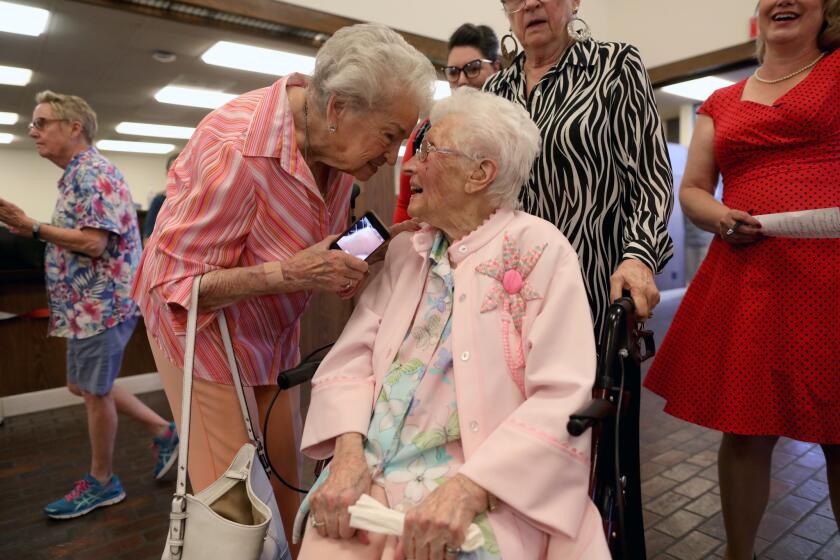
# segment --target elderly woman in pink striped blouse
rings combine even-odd
[[[380,25],[359,25],[341,29],[320,48],[312,77],[292,73],[265,88],[242,95],[205,117],[169,173],[166,200],[145,250],[133,292],[145,318],[150,343],[175,418],[180,418],[180,410],[185,329],[192,279],[201,274],[189,475],[196,493],[221,475],[246,438],[215,315],[223,312],[232,328],[233,347],[245,387],[254,393],[261,417],[265,413],[277,373],[299,362],[299,321],[314,289],[350,296],[366,274],[368,264],[343,252],[328,249],[330,242],[346,227],[353,178],[367,181],[383,164],[396,164],[399,146],[431,102],[435,73],[430,62],[396,33]],[[280,396],[271,416],[277,441],[268,442],[276,466],[286,481],[296,483],[300,419],[296,393]],[[299,499],[293,492],[277,490],[278,501],[286,527],[290,527]]]

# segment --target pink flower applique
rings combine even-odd
[[[524,352],[522,346],[522,324],[526,309],[527,302],[543,298],[529,283],[527,279],[548,244],[535,246],[524,255],[506,233],[504,237],[502,260],[492,259],[478,265],[476,271],[497,280],[488,294],[484,297],[480,311],[484,313],[501,307],[503,328],[503,345],[506,362],[516,383],[524,395]],[[511,322],[516,334],[510,332]],[[512,337],[515,348],[510,347]]]

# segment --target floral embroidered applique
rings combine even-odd
[[[477,272],[491,277],[498,281],[493,287],[490,293],[485,296],[481,308],[481,313],[496,309],[500,304],[504,310],[510,314],[517,332],[521,335],[522,319],[524,318],[527,301],[541,299],[541,295],[528,284],[527,279],[548,244],[534,247],[523,256],[514,242],[505,233],[503,249],[502,264],[496,258],[483,262],[476,268]]]
[[[524,379],[523,370],[525,362],[521,339],[522,333],[522,324],[525,314],[527,302],[543,298],[528,282],[527,279],[548,244],[537,245],[523,255],[506,233],[504,237],[501,264],[498,259],[491,259],[478,265],[476,271],[497,280],[488,294],[484,297],[480,311],[484,313],[501,307],[503,327],[503,343],[506,362],[519,388],[524,393]],[[515,339],[516,344],[515,353],[511,347],[511,338]],[[510,332],[511,322],[516,334]]]

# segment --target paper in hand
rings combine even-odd
[[[761,233],[766,236],[794,238],[840,238],[840,207],[819,209],[753,216],[761,223]]]

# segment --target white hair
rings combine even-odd
[[[498,164],[498,175],[488,188],[487,194],[497,207],[517,208],[520,191],[528,178],[533,164],[540,151],[541,141],[539,129],[522,106],[497,96],[466,87],[456,89],[451,96],[437,102],[433,107],[430,118],[432,126],[445,117],[455,115],[459,118],[458,127],[452,131],[454,147],[476,159],[492,159]]]
[[[349,103],[352,108],[362,111],[368,111],[391,104],[407,97],[412,98],[417,104],[421,114],[426,114],[431,103],[436,75],[433,65],[427,58],[396,32],[381,24],[359,24],[339,29],[317,52],[315,66],[310,85],[322,111],[332,94]]]

